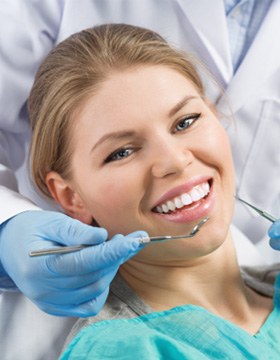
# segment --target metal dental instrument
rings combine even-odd
[[[237,196],[235,196],[237,200],[238,200],[250,207],[254,210],[260,215],[273,223],[278,219],[276,218],[270,214],[265,211],[258,208],[253,205],[242,199]]]
[[[193,237],[200,229],[209,219],[210,218],[206,217],[197,224],[188,235],[166,236],[143,237],[138,238],[140,243],[145,244],[156,242],[159,242],[169,240],[173,240]],[[77,246],[64,246],[50,249],[46,249],[34,251],[29,252],[29,256],[32,257],[55,254],[61,254],[73,252],[78,251],[82,249],[93,245],[79,245]]]

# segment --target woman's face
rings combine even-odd
[[[70,185],[78,195],[87,210],[101,227],[105,227],[111,236],[118,233],[127,234],[136,230],[145,230],[151,235],[176,235],[189,233],[194,226],[205,217],[210,217],[208,221],[194,238],[149,245],[138,256],[171,258],[189,255],[191,257],[206,254],[219,246],[226,239],[233,209],[234,174],[228,138],[216,115],[201,97],[191,82],[175,70],[162,66],[144,66],[113,74],[103,83],[98,93],[88,100],[74,119],[73,137],[74,151],[72,161],[73,178]]]

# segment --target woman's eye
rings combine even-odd
[[[128,157],[129,156],[133,153],[133,149],[129,148],[124,148],[116,151],[111,154],[106,158],[105,163],[111,162],[114,161],[118,161]]]
[[[187,129],[191,126],[192,126],[195,121],[198,120],[201,115],[200,113],[195,113],[197,114],[191,114],[178,121],[175,127],[175,131],[179,132]]]

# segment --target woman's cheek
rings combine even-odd
[[[224,129],[220,124],[217,129],[212,129],[212,131],[209,131],[208,136],[204,138],[204,142],[206,138],[207,140],[207,146],[209,153],[212,153],[217,159],[221,159],[230,160],[230,163],[232,157],[230,145],[227,134],[226,133]]]
[[[100,226],[106,227],[106,229],[114,234],[118,232],[123,232],[119,229],[124,226],[124,220],[133,210],[136,205],[137,197],[136,184],[133,184],[124,180],[126,178],[115,180],[117,178],[111,175],[110,179],[100,179],[100,181],[95,181],[91,190],[92,196],[88,197],[86,201],[89,201],[88,205],[91,209],[91,213]]]

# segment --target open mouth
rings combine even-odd
[[[191,208],[196,204],[207,197],[210,191],[211,185],[211,180],[202,183],[193,187],[189,192],[183,193],[173,198],[172,198],[165,202],[158,205],[152,209],[153,212],[161,214],[170,214],[175,213],[183,209]]]

